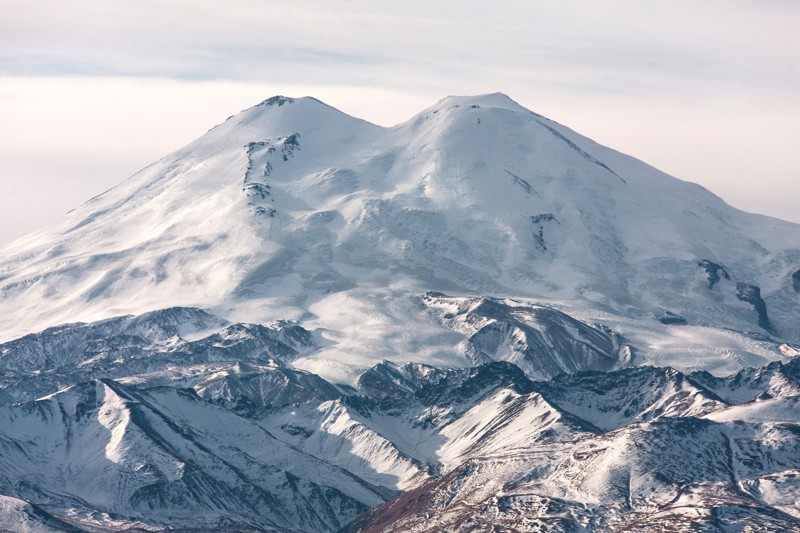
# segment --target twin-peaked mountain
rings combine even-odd
[[[800,529],[800,358],[800,225],[736,210],[700,186],[677,180],[525,109],[502,94],[447,98],[404,123],[388,129],[354,118],[311,98],[274,97],[231,117],[196,140],[71,212],[60,225],[20,239],[0,250],[0,529],[32,532],[146,530],[313,532],[454,531],[784,531]]]
[[[522,298],[552,305],[581,319],[635,332],[629,340],[645,354],[658,352],[656,363],[735,371],[742,363],[759,364],[779,357],[778,342],[766,347],[729,331],[750,332],[779,341],[800,341],[797,280],[800,269],[800,226],[738,211],[699,186],[672,178],[641,162],[604,147],[497,94],[474,97],[448,97],[399,126],[385,128],[348,116],[312,98],[273,97],[224,121],[203,136],[70,213],[61,225],[23,238],[7,246],[0,257],[0,334],[5,340],[68,322],[87,321],[178,306],[201,307],[233,322],[300,321],[309,329],[323,331],[330,342],[325,362],[308,362],[308,367],[342,379],[383,358],[404,362],[412,352],[445,364],[464,364],[464,354],[453,352],[448,330],[419,298],[429,290],[458,295]],[[722,357],[701,347],[686,361],[685,353],[694,343],[679,327],[721,328],[709,333],[728,355]]]

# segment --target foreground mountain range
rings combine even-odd
[[[176,319],[203,328],[219,321],[199,309],[174,308],[145,315],[59,327],[0,346],[5,363],[17,362],[16,370],[6,369],[1,391],[6,404],[0,410],[0,491],[4,496],[3,521],[11,531],[80,531],[175,528],[286,531],[377,531],[533,530],[570,531],[673,531],[691,527],[706,531],[786,531],[800,528],[800,426],[796,423],[800,397],[800,358],[743,371],[725,378],[646,365],[602,372],[578,369],[546,381],[533,381],[520,367],[505,361],[487,362],[468,369],[442,369],[415,362],[399,366],[385,360],[360,374],[353,386],[337,384],[291,366],[291,360],[314,347],[311,334],[296,324],[227,325],[192,342],[174,331]],[[590,345],[569,349],[598,331],[564,315],[572,329],[539,330],[536,338],[568,359],[590,358]],[[516,359],[536,366],[528,347],[517,346]],[[617,348],[595,362],[605,370]],[[80,361],[52,357],[66,352],[81,354]],[[59,392],[33,399],[45,389],[65,386]],[[479,305],[498,306],[499,302],[484,299]],[[552,356],[542,351],[545,366]]]
[[[10,531],[231,530],[274,531],[788,531],[800,528],[800,323],[800,226],[738,211],[697,185],[676,180],[496,95],[448,98],[395,128],[382,128],[348,116],[313,99],[274,97],[225,121],[207,134],[69,214],[63,224],[13,242],[0,251],[0,526]]]

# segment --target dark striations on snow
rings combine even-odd
[[[549,213],[545,213],[543,214],[535,215],[529,217],[535,229],[533,236],[537,248],[543,251],[547,251],[547,246],[545,241],[544,232],[545,227],[554,223],[559,225],[561,224],[553,214]]]
[[[698,261],[698,265],[706,272],[707,282],[707,287],[712,290],[716,284],[722,279],[731,280],[730,276],[723,266],[704,258],[703,260]]]

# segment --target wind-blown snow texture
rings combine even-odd
[[[61,225],[17,240],[0,251],[0,528],[15,531],[82,531],[173,528],[278,531],[481,531],[496,527],[511,531],[782,531],[800,528],[800,358],[799,296],[800,226],[734,209],[700,186],[674,179],[519,106],[503,94],[447,98],[403,124],[387,129],[354,119],[312,98],[273,97],[225,121],[197,140],[71,212]]]

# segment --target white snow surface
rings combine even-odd
[[[0,531],[19,533],[59,533],[64,531],[69,525],[47,515],[28,502],[11,497],[0,495]]]
[[[455,346],[463,338],[419,299],[428,290],[459,296],[511,297],[556,307],[581,320],[605,324],[623,334],[641,351],[643,361],[688,370],[706,369],[720,374],[786,357],[771,340],[759,340],[738,332],[758,332],[770,339],[800,342],[797,300],[790,275],[800,268],[800,225],[739,211],[698,185],[675,179],[637,160],[598,144],[497,94],[470,97],[448,97],[404,123],[386,129],[349,116],[314,99],[275,97],[227,119],[191,144],[167,156],[68,214],[60,225],[23,237],[0,250],[0,341],[67,322],[89,321],[177,306],[197,306],[233,322],[261,323],[278,319],[297,320],[322,340],[322,350],[294,361],[295,365],[341,383],[380,360],[420,361],[439,366],[464,366],[470,364]],[[737,282],[759,286],[773,330],[759,328],[755,307],[735,297]],[[729,275],[711,288],[699,260],[720,264]],[[655,319],[666,310],[686,318],[687,326],[663,325]]]

